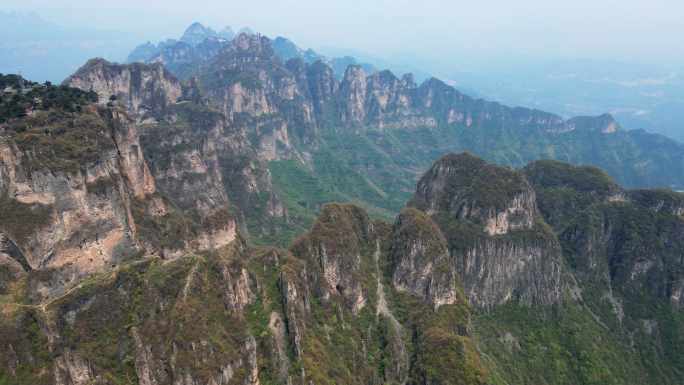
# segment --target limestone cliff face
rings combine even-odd
[[[343,81],[340,84],[340,92],[345,95],[349,99],[342,105],[342,109],[339,113],[339,119],[343,122],[361,122],[365,116],[366,105],[367,87],[366,76],[362,67],[357,65],[350,65],[345,72]]]
[[[510,299],[515,299],[526,305],[547,305],[561,301],[565,286],[561,250],[555,235],[541,219],[536,205],[534,192],[521,173],[485,162],[481,159],[466,153],[445,155],[436,162],[417,184],[415,195],[408,204],[427,212],[439,226],[447,239],[456,272],[462,279],[465,294],[473,304],[484,307],[504,303]]]
[[[306,267],[304,262],[291,258],[288,262],[281,270],[278,277],[278,284],[285,314],[288,321],[288,331],[290,335],[290,342],[293,348],[294,353],[296,360],[301,360],[304,355],[304,335],[308,322],[310,322],[310,295]]]
[[[286,70],[278,74],[276,70],[285,68],[276,54],[268,38],[258,35],[248,35],[244,33],[236,37],[235,41],[223,47],[217,57],[202,64],[197,71],[198,75],[211,73],[215,76],[238,76],[233,85],[240,84],[243,88],[227,87],[235,89],[228,95],[239,96],[239,92],[248,89],[260,95],[265,103],[260,108],[260,112],[243,103],[234,102],[230,105],[225,105],[227,115],[231,117],[234,112],[248,112],[253,116],[257,116],[263,113],[269,113],[269,104],[266,98],[266,93],[272,93],[276,96],[283,99],[293,99],[296,86],[296,81],[293,75]],[[214,87],[210,87],[208,92],[213,93],[218,91]],[[258,99],[251,98],[242,98],[245,101]],[[241,75],[237,73],[242,71],[248,71]],[[224,102],[228,103],[230,99],[226,98]],[[232,70],[232,75],[228,72]],[[260,90],[264,93],[256,92]]]
[[[481,225],[489,235],[504,234],[513,229],[529,229],[536,224],[535,215],[537,211],[534,192],[521,173],[488,163],[482,159],[466,153],[447,155],[436,161],[417,183],[415,197],[429,204],[426,211],[431,214],[438,211],[453,213],[461,220],[474,221]]]
[[[348,204],[327,204],[311,230],[295,241],[291,247],[293,255],[306,261],[309,270],[315,277],[312,283],[314,295],[327,302],[332,296],[338,295],[344,298],[352,314],[357,314],[368,303],[370,293],[364,290],[364,282],[369,272],[363,267],[371,261],[374,242],[372,238],[373,225],[369,212],[357,206]]]
[[[427,112],[420,98],[418,87],[413,78],[412,74],[405,74],[400,81],[390,71],[386,70],[379,73],[375,71],[368,79],[368,109],[366,113],[380,128],[385,124],[400,126],[405,125],[435,125],[435,120],[427,116]]]
[[[559,236],[571,245],[577,253],[577,257],[573,260],[573,266],[583,278],[592,281],[597,281],[605,278],[626,295],[645,290],[649,291],[677,308],[684,306],[684,278],[677,273],[683,266],[682,258],[671,258],[684,252],[681,242],[684,236],[684,221],[682,217],[662,209],[662,202],[671,199],[664,198],[655,207],[638,203],[615,201],[594,204],[580,213],[560,231]],[[681,198],[681,194],[671,193],[674,199]],[[642,192],[632,193],[639,197]]]
[[[550,305],[561,301],[565,288],[561,249],[555,238],[551,236],[544,240],[520,242],[487,238],[480,239],[473,248],[462,252],[456,260],[456,269],[462,278],[464,289],[468,293],[471,303],[482,306],[501,304],[513,299],[527,305]]]
[[[411,74],[407,74],[400,80],[387,70],[380,72],[375,71],[367,77],[362,67],[357,65],[350,65],[345,73],[344,78],[340,84],[339,94],[343,95],[337,105],[337,112],[339,120],[344,123],[346,128],[358,129],[366,125],[381,128],[386,125],[398,126],[403,125],[435,125],[436,121],[432,118],[427,116],[427,112],[420,98],[418,87]]]
[[[172,242],[175,248],[166,250],[166,256],[178,256],[196,247],[219,247],[228,243],[234,236],[234,230],[238,229],[246,236],[256,237],[279,230],[269,227],[271,218],[282,218],[288,224],[288,215],[272,185],[269,171],[260,166],[256,159],[269,160],[289,156],[289,151],[282,150],[289,145],[287,130],[278,119],[271,125],[266,122],[258,122],[255,130],[281,125],[265,136],[256,152],[247,138],[248,131],[235,125],[218,112],[206,106],[202,89],[197,78],[191,78],[183,85],[175,77],[159,65],[144,65],[139,63],[123,66],[96,59],[78,71],[68,82],[86,90],[99,89],[111,84],[127,84],[118,88],[106,88],[106,93],[116,91],[119,99],[144,112],[135,119],[141,126],[142,147],[157,185],[161,193],[173,201],[173,205],[185,216],[200,224],[216,212],[235,204],[241,211],[221,226],[219,232],[197,234],[197,245],[186,242]],[[153,106],[164,113],[155,115],[156,120],[147,121],[144,106]],[[248,234],[246,220],[257,220],[260,225],[256,234]],[[193,238],[193,230],[179,223],[178,230],[182,238]],[[145,74],[144,81],[128,81],[134,73]],[[251,209],[258,202],[261,210]],[[160,210],[157,215],[164,215],[166,210]]]
[[[682,289],[684,283],[676,271],[681,268],[681,261],[668,257],[681,254],[682,221],[681,216],[684,212],[684,195],[665,189],[645,189],[629,190],[621,187],[603,171],[594,166],[578,166],[551,160],[539,160],[531,163],[522,170],[536,191],[537,201],[543,217],[557,229],[559,238],[565,240],[577,253],[570,258],[571,264],[580,277],[591,282],[607,282],[628,297],[643,290],[649,291],[677,308],[682,306]]]
[[[0,335],[0,373],[11,380],[46,380],[59,385],[84,384],[127,378],[138,384],[198,384],[321,383],[331,376],[353,383],[399,382],[434,371],[427,352],[428,346],[442,347],[442,354],[451,356],[439,378],[452,378],[456,374],[476,372],[478,384],[485,377],[470,338],[466,335],[469,304],[460,292],[454,301],[454,272],[440,262],[448,257],[443,237],[425,214],[409,208],[398,219],[395,238],[390,224],[381,221],[371,222],[369,214],[358,206],[330,204],[311,232],[292,245],[293,254],[273,247],[256,251],[238,234],[228,246],[167,260],[154,256],[137,260],[82,283],[60,298],[29,307],[3,301],[0,316],[6,327]],[[398,260],[407,260],[420,270],[417,275],[404,261],[397,264],[396,287],[436,308],[439,312],[404,296],[413,315],[401,323],[394,317],[384,296],[380,258],[393,241]],[[8,276],[3,268],[0,272],[13,288],[8,296],[19,302],[17,289],[25,282],[18,276]],[[322,259],[309,252],[312,245],[332,250]],[[407,349],[413,332],[418,349]],[[334,363],[327,358],[334,355],[342,358]],[[453,352],[468,352],[462,357]],[[388,364],[377,364],[381,358]]]
[[[453,263],[447,249],[446,240],[437,226],[432,220],[423,213],[413,208],[407,208],[398,216],[394,226],[393,243],[391,248],[392,258],[392,281],[395,288],[425,302],[435,310],[446,304],[452,304],[457,300],[456,285],[456,275]]]
[[[318,61],[307,67],[306,76],[308,83],[309,92],[311,96],[313,105],[317,113],[322,115],[325,104],[329,102],[333,96],[339,90],[339,83],[335,77],[335,73],[331,68],[320,61]]]
[[[122,102],[137,124],[154,122],[163,120],[170,121],[176,120],[171,106],[181,98],[182,94],[181,86],[177,79],[166,69],[159,64],[153,65],[144,65],[140,63],[121,65],[110,63],[102,59],[92,59],[62,83],[71,87],[76,87],[86,91],[96,91],[101,98],[109,99],[110,95],[115,95]]]
[[[172,198],[186,216],[202,222],[213,211],[235,205],[240,211],[235,218],[240,231],[246,236],[259,237],[274,231],[270,226],[270,218],[281,218],[288,224],[288,215],[272,185],[270,172],[256,161],[257,153],[251,146],[243,131],[233,125],[220,113],[191,103],[182,103],[179,114],[181,127],[189,124],[194,130],[169,130],[163,125],[146,126],[142,131],[141,136],[152,174],[162,192]],[[260,224],[258,231],[248,235],[246,219],[253,219]],[[253,208],[258,203],[260,208]]]
[[[235,124],[253,139],[257,139],[258,156],[261,161],[274,161],[291,158],[294,137],[307,147],[317,148],[312,104],[308,97],[302,97],[306,81],[305,68],[298,68],[295,63],[291,70],[298,72],[299,79],[286,68],[277,56],[269,39],[258,35],[241,34],[231,43],[222,48],[215,57],[200,64],[190,72],[200,78],[209,96],[218,101],[224,114]]]
[[[99,124],[98,142],[105,148],[96,159],[72,171],[59,171],[35,165],[31,152],[22,151],[19,146],[8,138],[3,138],[0,144],[0,189],[4,205],[17,209],[24,206],[32,208],[20,220],[33,223],[19,227],[4,219],[0,224],[7,245],[14,245],[15,260],[24,260],[23,270],[50,269],[61,279],[37,283],[36,293],[47,298],[61,294],[70,286],[94,274],[104,272],[120,264],[140,249],[140,242],[136,236],[136,227],[130,209],[130,201],[155,192],[155,186],[142,155],[134,123],[122,112],[114,108],[97,109],[89,106],[84,109],[80,117]]]

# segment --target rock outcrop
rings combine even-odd
[[[447,239],[457,274],[461,277],[466,295],[473,304],[483,307],[504,303],[511,299],[515,299],[526,305],[548,305],[561,301],[565,286],[561,250],[554,233],[542,220],[536,205],[534,192],[522,173],[499,166],[487,163],[482,159],[466,153],[445,155],[432,166],[417,183],[415,196],[409,201],[409,205],[424,211],[438,224]]]
[[[427,215],[413,208],[407,208],[397,218],[394,227],[392,251],[392,282],[395,288],[425,302],[435,310],[446,304],[452,304],[457,300],[455,268],[447,249],[446,240],[437,226]]]
[[[180,100],[182,93],[181,85],[174,75],[160,64],[148,65],[137,63],[126,65],[120,65],[108,62],[102,59],[91,59],[81,68],[62,83],[67,86],[79,88],[85,91],[95,91],[103,99],[107,100],[113,94],[122,102],[137,124],[152,123],[159,121],[176,121],[172,105]]]
[[[87,124],[93,138],[83,140],[101,147],[103,151],[88,162],[72,169],[60,169],[38,158],[35,152],[5,137],[0,141],[0,194],[5,215],[16,216],[13,220],[6,217],[0,224],[8,253],[22,264],[25,270],[52,270],[57,276],[53,279],[37,282],[36,295],[48,298],[60,295],[69,287],[94,274],[102,273],[120,264],[141,249],[131,209],[131,201],[155,192],[155,186],[143,157],[134,123],[123,112],[116,109],[88,106],[80,113],[61,116],[57,113],[42,113],[34,115],[36,128],[50,121],[72,119],[74,125]]]
[[[573,266],[584,279],[595,282],[607,279],[625,295],[637,293],[645,289],[671,304],[675,308],[681,308],[684,304],[682,293],[684,286],[684,278],[677,273],[684,267],[681,258],[671,257],[684,254],[681,240],[684,236],[684,219],[664,208],[666,200],[672,209],[672,200],[682,201],[681,194],[673,193],[667,194],[663,200],[646,200],[656,206],[644,204],[642,190],[626,194],[643,200],[633,202],[612,201],[595,203],[576,215],[560,232],[559,236],[574,248],[577,255],[572,261]]]
[[[593,282],[606,281],[617,287],[626,295],[631,295],[645,288],[676,308],[682,307],[681,291],[684,283],[674,272],[681,268],[681,262],[668,256],[682,254],[681,246],[676,239],[680,239],[684,223],[680,220],[684,211],[684,195],[664,189],[643,189],[629,190],[621,187],[603,171],[594,166],[578,166],[551,160],[539,160],[531,163],[522,170],[536,191],[537,200],[542,216],[558,230],[559,237],[570,244],[577,254],[571,259],[573,267],[582,278]]]
[[[301,360],[304,355],[304,335],[307,325],[310,321],[310,305],[309,290],[306,266],[302,261],[293,260],[284,266],[278,277],[278,282],[285,315],[288,321],[288,331],[290,334],[290,341],[296,360]]]
[[[477,222],[490,235],[504,234],[513,229],[530,229],[536,224],[535,215],[537,211],[534,193],[522,174],[493,164],[489,164],[482,159],[466,153],[444,155],[429,169],[417,183],[415,198],[428,204],[426,209],[428,214],[439,212],[448,212],[455,215],[459,220]]]
[[[364,283],[370,273],[364,266],[372,262],[372,249],[374,245],[373,234],[373,224],[369,212],[357,206],[346,204],[329,204],[324,207],[322,212],[312,229],[292,244],[291,249],[294,256],[307,261],[307,269],[315,275],[312,281],[314,295],[324,301],[330,300],[331,296],[341,296],[353,314],[358,314],[361,309],[368,304],[370,294],[364,287]]]
[[[93,89],[101,93],[115,92],[118,99],[140,112],[133,114],[142,126],[140,134],[142,145],[153,177],[162,195],[171,199],[183,215],[199,223],[204,222],[210,214],[236,204],[241,211],[233,218],[216,228],[224,228],[222,236],[198,234],[197,247],[221,247],[234,237],[233,230],[236,226],[246,236],[258,237],[280,230],[270,226],[271,218],[282,218],[284,223],[288,224],[288,215],[272,185],[269,171],[261,167],[255,157],[270,160],[281,154],[278,143],[287,142],[287,130],[272,130],[272,136],[265,136],[259,149],[255,152],[244,130],[234,125],[220,113],[202,104],[202,90],[196,77],[182,85],[171,73],[157,64],[145,65],[139,63],[123,66],[97,59],[90,62],[65,82],[85,90]],[[172,242],[174,248],[166,251],[167,256],[183,254],[194,246],[181,242]],[[258,231],[248,235],[247,221],[258,221]],[[192,229],[187,229],[179,222],[178,231],[191,237]],[[129,81],[136,74],[143,76],[144,81]],[[258,202],[261,210],[251,209]],[[224,241],[216,243],[220,237]]]

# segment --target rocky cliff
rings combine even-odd
[[[160,65],[144,65],[140,63],[135,63],[128,65],[121,65],[110,63],[102,59],[92,59],[62,83],[67,86],[79,88],[86,91],[91,90],[97,92],[100,97],[106,99],[113,95],[122,102],[137,124],[150,123],[158,121],[175,121],[172,105],[180,100],[182,93],[181,83],[167,70]]]
[[[366,268],[371,262],[374,249],[373,224],[369,213],[357,206],[330,204],[326,206],[311,230],[293,243],[291,248],[294,255],[307,261],[308,269],[315,277],[312,282],[316,296],[325,301],[329,301],[331,296],[340,296],[345,299],[346,304],[354,315],[358,314],[362,308],[368,304],[372,293],[368,288],[368,272]]]
[[[326,206],[316,226],[292,246],[292,253],[274,248],[254,251],[239,235],[229,245],[218,250],[208,250],[167,261],[157,257],[143,258],[96,277],[53,300],[43,302],[34,307],[22,305],[18,289],[29,290],[16,275],[4,275],[13,286],[2,294],[14,302],[1,304],[7,327],[0,335],[1,378],[20,383],[88,384],[113,382],[123,378],[138,384],[304,383],[331,384],[337,381],[378,384],[389,381],[432,384],[457,377],[468,383],[485,383],[486,377],[467,332],[468,304],[461,293],[440,306],[437,312],[390,286],[383,288],[385,258],[391,225],[371,220],[367,212],[358,206],[333,204]],[[392,307],[402,306],[408,313],[396,319],[384,295],[390,296]],[[438,367],[429,352],[437,349],[449,365]],[[429,221],[422,213],[406,211],[410,214]],[[311,255],[312,246],[320,250],[319,255]],[[398,228],[408,227],[407,218]],[[408,245],[395,244],[404,251]]]
[[[38,280],[35,296],[49,298],[61,294],[68,288],[94,274],[102,273],[124,262],[139,250],[143,241],[138,238],[130,206],[132,200],[142,198],[155,192],[155,185],[143,157],[134,124],[122,110],[87,106],[79,113],[69,113],[62,111],[41,112],[21,122],[6,127],[2,136],[0,183],[3,211],[2,231],[5,247],[11,250],[9,254],[23,270],[44,270],[53,272],[55,277],[44,281]],[[51,140],[54,146],[49,151],[36,136],[33,142],[21,140],[34,135],[33,130],[48,134],[45,140]],[[59,153],[62,142],[73,149],[73,155]],[[33,129],[27,133],[21,124],[29,124]]]
[[[537,192],[537,198],[543,217],[548,219],[559,231],[559,237],[570,244],[577,254],[571,259],[573,266],[582,278],[592,281],[608,280],[627,295],[646,288],[676,308],[681,307],[682,282],[676,271],[682,268],[679,260],[669,257],[681,254],[680,238],[683,224],[680,217],[684,214],[684,195],[664,189],[646,189],[630,190],[622,188],[600,169],[590,166],[577,166],[550,160],[541,160],[527,166],[522,170]]]
[[[434,159],[448,152],[465,150],[497,163],[520,167],[535,159],[548,157],[580,164],[594,164],[601,167],[623,184],[632,187],[650,187],[659,186],[679,189],[682,184],[682,167],[679,161],[684,149],[680,144],[640,132],[625,132],[609,114],[592,117],[563,118],[547,112],[522,108],[511,108],[465,95],[437,79],[430,79],[418,86],[410,73],[399,78],[388,71],[367,70],[351,61],[340,72],[332,61],[322,62],[301,52],[286,39],[272,41],[264,36],[243,34],[198,60],[196,55],[182,54],[167,64],[181,79],[198,76],[204,89],[222,106],[224,113],[246,132],[259,150],[260,160],[269,162],[287,160],[294,157],[311,166],[302,153],[337,145],[337,138],[350,132],[362,137],[372,137],[367,150],[361,153],[348,150],[341,159],[346,162],[357,155],[361,173],[384,192],[404,200],[406,187],[392,191],[393,184],[377,174],[377,165],[369,165],[367,160],[379,152],[384,158],[381,165],[397,175],[404,172],[401,182],[411,186]],[[602,156],[608,151],[615,151],[616,157]]]
[[[200,259],[181,259],[165,265],[158,257],[122,267],[115,272],[103,275],[59,300],[39,308],[14,307],[11,330],[2,333],[2,354],[9,364],[3,367],[2,372],[18,383],[84,384],[116,382],[123,378],[141,384],[179,383],[190,384],[216,384],[234,381],[243,384],[260,384],[257,357],[257,344],[249,328],[245,328],[244,308],[253,304],[260,289],[258,278],[246,265],[244,244],[238,241],[234,248]]]
[[[542,220],[536,205],[535,194],[523,175],[519,172],[488,163],[482,159],[466,153],[446,155],[438,160],[417,183],[415,196],[409,201],[409,205],[424,211],[438,224],[450,245],[454,265],[463,282],[465,293],[473,304],[486,307],[513,299],[529,305],[547,305],[559,302],[565,290],[565,279],[563,274],[561,249],[553,232]]]
[[[425,302],[431,307],[436,309],[445,304],[453,304],[457,299],[457,278],[454,266],[447,249],[446,241],[437,226],[424,213],[412,208],[404,210],[397,218],[392,236],[392,282],[395,288]]]
[[[656,314],[647,314],[629,298],[650,298],[680,308],[680,266],[671,256],[680,254],[682,195],[663,190],[624,190],[597,169],[539,160],[521,171],[489,164],[467,153],[450,154],[438,160],[416,185],[415,196],[392,224],[372,217],[364,208],[349,204],[327,204],[310,230],[292,243],[289,252],[272,247],[255,251],[240,234],[237,215],[225,209],[220,193],[201,187],[232,184],[238,178],[222,165],[223,146],[249,146],[241,131],[217,110],[187,102],[177,105],[176,121],[139,126],[141,143],[135,148],[135,125],[117,108],[86,107],[81,114],[99,117],[112,142],[101,142],[102,150],[121,148],[118,182],[109,187],[91,184],[84,194],[102,194],[114,203],[112,189],[128,194],[134,247],[156,248],[154,255],[130,256],[136,249],[125,250],[117,267],[90,273],[91,279],[51,296],[40,296],[46,270],[37,267],[10,229],[25,229],[26,224],[11,222],[4,213],[9,209],[35,213],[32,222],[50,224],[50,216],[38,217],[58,204],[20,204],[5,195],[0,205],[2,257],[0,296],[6,329],[0,334],[0,378],[20,383],[107,383],[123,377],[140,384],[301,383],[448,383],[456,379],[465,384],[533,377],[538,380],[595,378],[596,364],[612,365],[611,378],[623,379],[632,374],[606,361],[603,351],[616,351],[638,368],[646,368],[636,359],[653,347],[665,370],[659,377],[639,377],[646,381],[672,378],[678,329],[676,315],[659,305]],[[22,169],[39,170],[39,165],[59,176],[58,165],[44,164],[39,151],[29,151],[15,126],[6,126],[4,140],[24,160],[2,175],[3,186],[10,186]],[[535,364],[518,357],[551,355],[556,366],[515,378],[511,362],[527,367]],[[544,218],[562,213],[558,227],[563,249]],[[583,332],[602,345],[578,344],[584,333],[562,334],[581,325]],[[580,368],[571,365],[576,348],[589,352]],[[565,206],[552,194],[561,192],[578,199]],[[136,166],[148,149],[156,149],[145,160],[151,171]],[[623,336],[636,342],[633,348],[615,341]]]
[[[413,197],[392,224],[353,204],[324,204],[331,191],[361,191],[389,201],[390,185],[400,190],[432,155],[454,144],[491,146],[500,158],[523,163],[523,154],[570,156],[569,146],[535,148],[537,143],[572,137],[592,149],[628,138],[609,116],[563,120],[555,115],[471,99],[434,79],[418,87],[408,74],[400,80],[387,71],[368,75],[362,67],[350,66],[341,83],[324,63],[293,59],[282,65],[267,37],[241,35],[210,58],[182,64],[187,78],[181,83],[158,65],[121,66],[95,60],[69,80],[86,91],[114,92],[119,100],[106,107],[63,97],[36,114],[8,121],[0,127],[0,350],[0,383],[76,384],[125,382],[146,384],[297,383],[500,383],[678,382],[682,368],[682,250],[684,197],[666,189],[625,190],[598,168],[541,160],[520,169],[499,166],[467,153],[444,155],[418,180]],[[317,219],[286,251],[273,247],[256,249],[249,243],[270,243],[290,225],[290,215],[274,188],[269,167],[300,194],[287,196],[288,208],[316,211]],[[56,87],[45,92],[84,94],[76,89]],[[678,147],[665,144],[662,151],[676,153]],[[387,219],[398,211],[378,210]],[[339,199],[355,200],[359,197],[338,194]],[[497,143],[511,144],[502,151]]]
[[[682,306],[680,293],[684,284],[677,273],[681,268],[681,261],[671,257],[682,253],[680,242],[683,226],[681,217],[684,212],[684,195],[663,189],[629,190],[621,188],[604,172],[594,167],[580,167],[554,161],[546,160],[532,163],[523,170],[538,192],[538,200],[544,217],[552,220],[559,232],[559,237],[570,245],[575,253],[571,259],[573,266],[582,278],[595,282],[606,280],[627,295],[645,288],[677,308]]]
[[[257,158],[260,154],[251,145],[244,130],[236,126],[219,112],[207,107],[202,88],[195,77],[182,84],[174,76],[157,64],[145,65],[138,63],[123,66],[100,60],[93,60],[64,82],[86,90],[93,89],[105,95],[111,92],[136,112],[132,115],[140,125],[142,147],[151,171],[162,195],[172,200],[176,209],[199,224],[220,211],[237,209],[235,220],[243,235],[257,237],[279,231],[288,223],[288,216],[271,183],[270,173],[261,167]],[[193,245],[175,244],[176,251],[167,251],[174,255],[185,252]],[[182,233],[193,233],[181,225],[178,230]],[[281,222],[273,224],[273,218],[278,218]],[[262,146],[261,153],[269,151]],[[228,229],[233,225],[227,224],[223,228]],[[225,234],[226,241],[232,237]],[[269,155],[261,155],[268,160]],[[155,203],[162,199],[157,197]]]

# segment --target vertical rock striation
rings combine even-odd
[[[409,205],[425,211],[437,223],[446,237],[457,273],[461,277],[466,295],[474,305],[485,307],[515,299],[526,305],[548,305],[560,301],[565,288],[561,250],[555,235],[540,217],[535,200],[535,194],[522,173],[487,163],[482,159],[466,153],[445,155],[432,166],[417,183],[415,196],[409,201]]]

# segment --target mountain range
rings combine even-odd
[[[565,119],[543,111],[507,107],[480,99],[475,100],[436,79],[430,79],[418,86],[409,73],[399,79],[388,71],[366,73],[361,66],[348,66],[341,83],[331,67],[318,60],[311,65],[297,56],[283,63],[269,38],[256,35],[240,35],[232,44],[227,42],[207,59],[178,55],[179,60],[167,65],[180,79],[191,79],[212,99],[218,103],[218,109],[244,131],[257,151],[262,162],[266,162],[289,211],[296,213],[294,223],[300,233],[312,224],[322,204],[331,201],[348,201],[361,204],[375,214],[390,219],[399,211],[411,194],[415,182],[433,161],[446,152],[466,150],[498,164],[520,167],[535,159],[550,158],[577,164],[592,164],[601,167],[621,184],[630,187],[665,187],[677,190],[684,190],[683,147],[679,142],[640,130],[625,132],[610,115]],[[97,76],[100,82],[119,83],[118,79],[107,74],[108,64],[101,63],[103,70]],[[70,78],[76,79],[100,62],[92,62]],[[118,93],[106,87],[95,89],[101,93]],[[152,100],[145,104],[146,110],[156,109]],[[208,39],[200,45],[212,45],[214,40]],[[126,100],[126,95],[119,93],[119,100]],[[290,233],[280,245],[287,245]],[[302,182],[306,180],[307,189],[301,189]],[[313,202],[302,206],[298,201]],[[66,84],[77,85],[71,79]]]
[[[502,383],[677,383],[684,369],[684,248],[684,195],[671,189],[684,189],[684,144],[641,130],[625,132],[611,115],[565,118],[543,111],[508,107],[467,96],[434,77],[418,85],[412,76],[348,65],[341,76],[312,51],[302,51],[285,39],[277,43],[259,34],[240,33],[231,41],[217,37],[195,38],[211,30],[195,24],[185,41],[161,47],[156,61],[118,64],[94,58],[58,86],[32,83],[25,99],[19,93],[1,98],[0,110],[8,115],[0,134],[0,290],[2,314],[0,382],[72,384],[106,383],[259,384],[393,383],[412,384]],[[16,88],[18,77],[4,76],[1,81]]]
[[[228,25],[219,34],[210,28],[204,27],[201,23],[196,22],[187,28],[180,40],[168,39],[164,42],[160,42],[156,46],[149,42],[135,48],[126,59],[126,63],[139,62],[147,63],[162,62],[165,67],[174,70],[179,63],[192,61],[202,58],[209,58],[217,54],[222,46],[235,39],[235,35]],[[342,80],[345,71],[348,66],[358,64],[355,58],[349,56],[329,58],[318,54],[312,49],[304,51],[288,39],[278,37],[270,42],[277,55],[285,62],[293,58],[299,58],[311,64],[319,60],[331,67],[335,73],[338,80]],[[371,64],[363,63],[361,65],[367,73],[372,73],[375,68]],[[248,35],[254,34],[248,27],[239,30],[238,35],[244,33]]]

